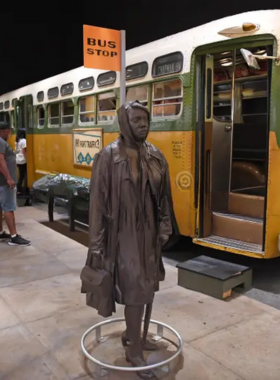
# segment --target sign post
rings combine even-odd
[[[120,81],[120,106],[121,106],[125,103],[126,99],[126,33],[123,29],[121,32],[121,62]]]
[[[124,104],[126,99],[126,64],[125,60],[126,48],[126,34],[124,30],[121,31],[96,27],[95,26],[83,25],[84,55],[84,67],[89,68],[112,71],[120,71],[120,105]]]

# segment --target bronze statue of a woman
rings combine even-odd
[[[82,292],[87,294],[87,304],[97,309],[100,314],[105,317],[111,316],[115,309],[115,302],[125,305],[126,330],[122,336],[122,343],[126,350],[126,360],[136,367],[146,366],[142,350],[156,350],[156,345],[148,341],[145,336],[141,339],[141,329],[145,305],[147,305],[146,316],[146,331],[151,314],[151,308],[155,292],[159,290],[159,281],[164,281],[165,273],[161,255],[161,249],[172,233],[172,222],[174,218],[172,205],[168,164],[160,150],[146,141],[149,131],[149,122],[150,116],[147,108],[136,101],[124,104],[118,111],[118,117],[120,128],[120,137],[97,154],[93,165],[90,192],[90,213],[89,248],[86,266],[88,270],[88,282],[81,274],[82,284]],[[151,370],[137,373],[142,379],[156,379],[155,375]],[[96,285],[96,292],[85,285],[91,282]],[[106,277],[106,272],[110,274],[111,280]],[[95,273],[92,280],[89,273]]]

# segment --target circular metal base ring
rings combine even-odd
[[[172,361],[178,356],[179,356],[182,350],[183,346],[183,341],[181,337],[177,331],[168,325],[158,321],[150,320],[150,323],[156,325],[163,331],[164,328],[175,335],[177,337],[178,341],[177,351],[169,358],[161,362],[146,366],[140,367],[128,367],[114,366],[100,361],[89,354],[85,347],[85,340],[90,333],[99,329],[103,326],[109,324],[125,321],[125,318],[116,318],[112,319],[106,320],[95,325],[89,328],[83,335],[81,341],[81,346],[83,353],[88,359],[101,367],[101,368],[129,372],[138,372],[150,370],[161,367],[163,367]],[[165,338],[162,336],[163,340]]]

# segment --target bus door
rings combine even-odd
[[[200,123],[201,127],[201,148],[196,150],[201,152],[201,158],[200,209],[202,210],[199,227],[198,228],[200,237],[205,237],[211,235],[212,226],[212,210],[223,213],[228,211],[229,191],[230,193],[232,153],[232,119],[231,108],[232,98],[233,78],[229,79],[225,75],[222,91],[218,93],[215,92],[214,82],[218,75],[223,76],[223,70],[220,70],[220,61],[229,62],[233,62],[233,52],[227,52],[224,54],[202,56],[202,63],[204,80],[200,82],[201,90],[200,92],[204,99],[198,103],[205,108],[196,111],[204,116]]]
[[[33,99],[32,95],[28,95],[20,98],[18,102],[17,101],[18,106],[16,110],[18,116],[19,124],[19,128],[24,128],[26,132],[27,148],[27,169],[28,187],[30,188],[35,180],[34,173],[34,163],[33,140]]]
[[[196,159],[199,163],[200,177],[197,191],[199,203],[196,230],[196,236],[218,245],[232,247],[242,251],[253,252],[262,255],[265,250],[267,181],[269,130],[269,117],[271,62],[260,58],[259,68],[248,66],[241,50],[237,48],[231,51],[224,51],[199,57],[200,63],[202,80],[198,81],[196,90],[200,97],[197,108],[198,129],[201,138],[196,147],[197,154]],[[271,46],[257,45],[253,47],[247,46],[256,54],[270,56]]]
[[[15,105],[15,124],[17,129],[25,129],[27,134],[32,127],[32,112],[33,102],[32,95],[26,95],[28,96],[23,96],[16,100]]]

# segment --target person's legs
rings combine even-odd
[[[20,237],[17,233],[15,219],[14,211],[16,210],[16,189],[10,189],[9,186],[1,186],[0,191],[1,207],[4,212],[5,220],[9,230],[11,236],[8,245],[17,245],[26,246],[30,245],[30,241],[24,239]]]
[[[146,336],[141,339],[142,347],[144,351],[154,351],[158,349],[158,345],[149,341],[147,338],[147,336]],[[127,330],[125,330],[122,334],[122,343],[123,347],[129,347],[130,343],[127,333]],[[146,314],[149,307],[152,307],[152,303],[147,305],[146,306]],[[144,324],[144,331],[145,329],[145,322]],[[145,318],[146,320],[146,316],[145,314]],[[148,322],[148,326],[149,328],[149,324]]]
[[[10,239],[10,234],[9,234],[4,231],[3,222],[3,216],[4,216],[2,208],[1,191],[0,189],[0,242],[3,241]]]
[[[16,236],[17,234],[16,226],[15,221],[14,211],[6,211],[8,212],[4,212],[5,220],[8,227],[9,231],[11,235],[12,236]]]
[[[25,163],[24,166],[24,182],[25,190],[26,194],[29,194],[28,182],[27,173],[27,163]]]
[[[141,341],[141,328],[144,311],[144,305],[136,306],[125,306],[125,317],[127,328],[126,332],[129,339],[130,345],[129,352],[132,357],[140,356],[143,360],[143,353]]]
[[[0,192],[1,206],[4,213],[5,220],[10,233],[12,236],[17,234],[15,223],[14,212],[16,209],[16,189],[10,189],[8,185],[4,186],[0,186]]]
[[[18,193],[22,193],[22,185],[25,180],[26,166],[26,164],[19,164],[21,165],[17,165],[19,172],[19,177],[17,185],[17,189]]]
[[[144,305],[135,305],[131,306],[126,304],[125,309],[126,331],[127,337],[129,341],[129,347],[126,351],[126,360],[131,363],[135,367],[140,367],[145,366],[145,362],[143,354],[143,350],[141,336],[141,330],[142,322],[144,311]],[[139,377],[143,379],[152,380],[158,379],[153,372],[149,370],[145,371],[137,372]]]

